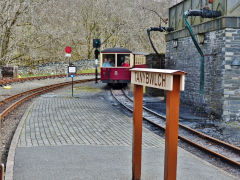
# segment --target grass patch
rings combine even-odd
[[[95,67],[94,69],[90,69],[78,70],[77,73],[95,73]],[[100,70],[98,67],[98,72],[99,74]]]
[[[35,77],[46,76],[50,76],[51,74],[52,73],[47,73],[45,74],[23,74],[25,75],[21,74],[20,73],[21,78]]]
[[[78,87],[74,87],[74,90],[81,91],[94,92],[101,92],[102,90],[98,88],[86,86],[80,86]]]

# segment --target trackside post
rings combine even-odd
[[[73,79],[77,71],[77,67],[75,66],[68,66],[68,74],[69,72],[71,79],[72,77],[72,98],[73,96]]]
[[[177,172],[177,158],[178,136],[179,107],[180,95],[180,91],[184,91],[185,72],[177,70],[156,69],[140,68],[134,68],[130,70],[131,72],[131,83],[134,84],[134,101],[133,124],[133,134],[132,157],[132,180],[141,180],[141,162],[142,140],[142,128],[143,96],[143,86],[153,87],[154,88],[163,89],[167,91],[166,112],[166,119],[165,142],[165,147],[164,170],[164,180],[176,180]]]
[[[0,164],[0,180],[4,180],[4,164]]]

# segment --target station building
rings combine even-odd
[[[204,111],[210,116],[222,119],[225,121],[240,121],[240,4],[239,0],[210,0],[185,0],[169,8],[169,26],[174,28],[174,31],[166,34],[166,69],[177,69],[182,70],[188,73],[186,77],[185,91],[181,93],[181,102],[188,104],[199,110]],[[203,18],[195,16],[187,17],[198,42],[204,54],[205,63],[204,66],[205,71],[204,74],[205,78],[204,83],[204,92],[202,95],[199,90],[200,82],[200,61],[201,57],[197,50],[187,29],[184,20],[183,13],[191,9],[200,9],[207,8],[210,10],[221,11],[221,16],[216,18]]]

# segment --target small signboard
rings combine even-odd
[[[78,71],[77,70],[76,66],[68,66],[68,71],[70,74],[74,74]]]
[[[66,53],[65,56],[67,57],[71,57],[71,54],[70,53]]]
[[[98,65],[98,59],[95,59],[95,65]]]
[[[134,84],[150,87],[166,90],[172,91],[173,87],[173,76],[176,75],[180,75],[181,79],[180,80],[180,90],[182,91],[184,90],[184,86],[185,72],[176,70],[159,69],[141,68],[134,68],[130,70],[131,72],[131,83]]]
[[[69,72],[71,79],[72,77],[72,98],[73,96],[73,79],[75,75],[75,74],[77,71],[77,67],[75,66],[68,66],[68,74]]]

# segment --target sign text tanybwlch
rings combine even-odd
[[[184,91],[185,79],[186,72],[178,70],[162,69],[141,68],[140,68],[132,68],[134,69],[130,69],[131,73],[131,83],[133,84],[156,88],[165,90],[172,91],[173,89],[173,82],[174,76],[180,76],[180,90],[183,91]]]
[[[171,74],[160,73],[152,72],[146,72],[136,71],[132,71],[131,74],[131,83],[145,86],[150,87],[152,87],[167,90],[172,90],[173,86],[173,75]]]

